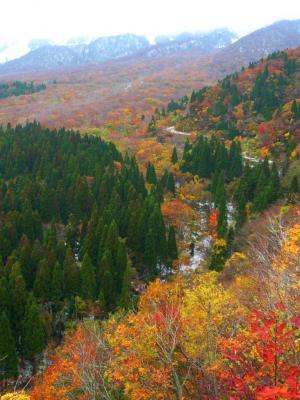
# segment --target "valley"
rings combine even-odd
[[[84,45],[68,46],[43,46],[0,67],[0,76],[4,94],[0,104],[0,400],[284,400],[300,398],[300,268],[300,26],[298,20],[277,22],[239,39],[226,28],[205,34],[184,34],[174,37],[160,37],[152,46],[144,37],[129,35],[101,38]]]

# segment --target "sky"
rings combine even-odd
[[[83,37],[92,38],[123,33],[133,33],[146,35],[149,39],[153,39],[156,35],[177,33],[187,31],[208,31],[216,28],[227,27],[241,35],[248,33],[254,30],[282,19],[295,19],[300,18],[300,0],[204,0],[44,0],[0,0],[1,19],[0,30],[0,51],[2,44],[9,43],[10,47],[7,51],[7,58],[11,58],[9,52],[26,50],[28,40],[35,38],[44,38],[49,39],[56,43],[63,43],[73,37]]]

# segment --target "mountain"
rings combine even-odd
[[[215,55],[213,62],[217,64],[221,64],[230,72],[239,68],[243,65],[245,66],[250,63],[258,60],[275,51],[296,47],[300,45],[300,19],[296,20],[282,20],[271,25],[255,31],[241,38]]]
[[[104,37],[99,38],[87,44],[69,45],[70,46],[48,45],[39,47],[19,58],[9,61],[0,67],[0,72],[5,73],[12,73],[29,71],[46,70],[67,67],[74,67],[116,59],[134,54],[141,50],[146,48],[150,45],[146,37],[130,34],[116,36]]]
[[[182,33],[176,36],[161,36],[156,39],[156,45],[145,51],[146,55],[149,57],[156,57],[190,51],[196,50],[198,54],[207,55],[226,47],[233,43],[233,41],[237,39],[237,35],[227,29],[218,29],[211,32],[205,33]]]
[[[227,29],[219,29],[208,33],[200,33],[194,34],[186,33],[178,35],[174,37],[166,37],[158,40],[156,44],[151,45],[145,37],[129,34],[106,37],[101,37],[87,44],[83,42],[72,42],[64,46],[46,44],[40,47],[40,41],[34,44],[30,52],[19,58],[10,61],[0,67],[0,73],[12,73],[63,68],[77,67],[131,56],[152,58],[177,54],[183,52],[197,51],[198,55],[207,55],[212,53],[231,44],[238,37]]]
[[[207,136],[214,135],[230,141],[236,137],[243,142],[249,143],[255,139],[255,146],[269,152],[274,159],[281,157],[282,153],[290,155],[300,142],[300,47],[297,48],[274,52],[258,62],[252,64],[238,72],[228,75],[213,86],[209,86],[193,91],[190,97],[185,96],[179,102],[171,101],[164,110],[158,110],[152,118],[150,127],[152,131],[159,131],[156,127],[170,125],[170,116],[177,114],[174,122],[173,132],[200,132]]]

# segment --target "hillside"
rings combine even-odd
[[[214,56],[199,56],[194,36],[184,35],[182,43],[190,42],[191,51],[169,38],[160,38],[164,56],[145,53],[74,70],[23,74],[24,81],[9,81],[0,87],[5,98],[0,100],[0,229],[0,400],[234,400],[287,400],[300,398],[300,270],[300,47],[272,53],[208,86],[216,75],[210,67]],[[82,132],[65,129],[72,126],[80,128]],[[38,117],[42,122],[24,122]]]
[[[300,20],[287,21],[280,21],[251,33],[241,38],[229,46],[224,50],[220,51],[214,58],[214,63],[220,64],[227,72],[234,72],[242,66],[247,66],[250,62],[254,62],[276,51],[300,46]]]
[[[170,103],[167,107],[168,113],[166,117],[162,111],[156,113],[154,118],[158,125],[173,124],[178,131],[192,132],[196,131],[209,136],[213,134],[226,139],[240,138],[244,144],[246,149],[247,144],[253,143],[254,152],[258,150],[265,154],[269,153],[276,159],[286,152],[290,154],[300,143],[300,125],[299,121],[300,115],[299,101],[300,95],[300,47],[282,52],[276,52],[259,62],[250,64],[248,68],[243,68],[240,72],[229,75],[216,85],[193,91],[190,97],[184,103]]]
[[[124,143],[125,147],[130,145],[128,136],[144,135],[149,121],[156,108],[160,108],[171,99],[177,99],[192,91],[213,83],[222,78],[229,72],[233,71],[232,63],[235,54],[225,57],[241,40],[245,40],[244,53],[251,54],[254,43],[259,43],[255,35],[259,35],[263,50],[254,56],[261,58],[269,49],[280,50],[287,46],[292,47],[297,42],[295,29],[281,41],[270,39],[269,31],[283,32],[280,23],[253,33],[255,39],[248,40],[251,34],[230,45],[235,36],[225,30],[218,30],[205,35],[188,34],[159,39],[157,44],[138,51],[132,55],[91,65],[81,65],[74,53],[74,46],[62,48],[63,53],[72,54],[70,64],[68,68],[35,72],[30,72],[22,69],[8,75],[0,70],[3,83],[18,80],[29,82],[33,80],[36,84],[46,84],[47,90],[36,94],[0,100],[0,123],[25,123],[27,119],[31,120],[36,119],[49,128],[58,128],[62,125],[70,128],[93,132]],[[49,63],[64,64],[59,51],[56,55],[56,48],[50,47],[37,48],[34,54],[41,55],[38,62],[44,63],[43,52],[49,53]],[[95,43],[95,54],[102,55],[103,41],[99,39]],[[248,65],[248,58],[238,58],[237,69]],[[224,56],[224,62],[215,60],[216,52]],[[115,50],[126,51],[122,46],[122,36]],[[297,26],[297,20],[281,24]],[[135,38],[130,36],[124,42],[134,42]],[[73,56],[77,66],[70,68]],[[94,49],[91,53],[87,52],[85,57],[94,55]],[[33,59],[34,66],[38,61]],[[144,41],[136,39],[140,44]],[[109,52],[114,51],[108,46]],[[134,136],[133,141],[139,139]],[[30,53],[25,57],[31,57]]]
[[[200,34],[184,34],[178,35],[169,40],[158,40],[159,43],[150,44],[146,37],[130,34],[105,37],[101,37],[86,44],[85,43],[61,46],[48,44],[39,46],[23,56],[14,60],[9,61],[0,66],[0,74],[7,74],[27,72],[44,71],[56,69],[61,69],[88,65],[116,59],[144,54],[149,58],[179,53],[185,51],[191,51],[195,49],[202,55],[207,55],[231,44],[236,37],[236,35],[226,29],[221,29],[210,32]]]

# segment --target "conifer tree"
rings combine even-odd
[[[53,301],[57,302],[61,300],[62,300],[64,291],[64,275],[62,267],[60,263],[56,262],[54,266],[52,275],[51,292],[51,296]]]
[[[120,306],[125,309],[129,309],[131,305],[132,301],[132,297],[131,282],[134,271],[133,270],[130,260],[128,258],[128,260],[125,271],[123,277],[122,288],[120,296]]]
[[[212,250],[211,259],[209,264],[209,268],[210,270],[221,271],[224,267],[227,255],[227,248],[226,243],[224,239],[219,239],[214,242],[214,244]]]
[[[236,222],[237,228],[240,228],[246,221],[246,202],[244,194],[243,193],[238,197],[237,202],[237,211]]]
[[[116,295],[114,291],[114,284],[112,275],[111,270],[106,269],[103,274],[102,277],[100,289],[100,293],[104,294],[103,295],[104,302],[106,311],[112,310],[114,308],[116,300]]]
[[[172,173],[169,173],[167,183],[167,190],[174,194],[176,190],[175,185],[174,177]]]
[[[0,313],[5,312],[8,318],[9,316],[10,318],[10,313],[12,305],[11,302],[11,296],[8,288],[7,279],[3,277],[2,279],[0,276]],[[1,277],[1,272],[0,275]]]
[[[218,237],[223,238],[226,236],[228,224],[227,223],[227,210],[225,197],[223,197],[219,200],[218,209],[218,214],[217,229]]]
[[[64,261],[64,277],[65,289],[66,295],[70,297],[74,296],[80,292],[80,272],[77,263],[75,262],[73,254],[71,249],[67,247],[67,249]]]
[[[18,362],[15,344],[8,318],[5,312],[0,312],[0,381],[7,378],[16,377],[18,373]]]
[[[171,159],[172,164],[176,164],[178,162],[178,158],[176,146],[174,146],[172,154]]]
[[[25,310],[25,315],[23,325],[23,333],[22,348],[25,359],[34,360],[36,355],[38,355],[43,351],[45,343],[45,334],[44,325],[42,321],[39,308],[33,295],[31,293],[28,298]]]
[[[125,272],[127,266],[128,260],[128,258],[124,241],[119,239],[118,242],[117,252],[116,257],[114,268],[114,280],[117,293],[120,293],[123,285],[123,276]]]
[[[153,184],[155,185],[157,182],[157,178],[155,169],[153,165],[149,162],[147,165],[146,179],[148,183]]]
[[[289,187],[288,196],[288,200],[290,203],[294,203],[297,201],[299,192],[299,186],[298,179],[297,175],[294,175],[292,179]]]
[[[270,203],[275,201],[279,198],[280,192],[280,181],[279,176],[275,162],[273,162],[271,171],[270,176],[270,194],[269,201]]]
[[[150,279],[152,279],[156,277],[158,272],[157,269],[157,253],[155,243],[156,239],[152,229],[149,229],[149,230],[146,236],[145,246],[144,261],[145,263],[148,268],[147,274]]]
[[[291,110],[294,115],[294,116],[296,119],[298,115],[298,111],[297,102],[295,98],[292,104],[291,109]]]
[[[166,259],[167,255],[167,248],[166,231],[164,221],[160,209],[160,208],[157,204],[153,206],[153,210],[149,218],[148,229],[152,231],[151,235],[154,239],[154,249],[157,261],[160,265]]]
[[[232,246],[234,239],[235,234],[234,230],[232,226],[230,226],[227,233],[227,239],[226,237],[227,247],[227,257],[230,257],[232,253]]]
[[[299,193],[299,184],[297,175],[294,175],[291,182],[289,189],[289,193]]]
[[[225,182],[224,176],[224,172],[222,170],[218,176],[218,177],[215,194],[215,207],[219,208],[222,204],[223,207],[224,202],[226,202]]]
[[[49,267],[47,260],[43,259],[39,263],[34,284],[34,289],[33,287],[35,297],[40,300],[43,301],[49,300],[50,296],[51,286],[51,275]]]
[[[114,261],[115,259],[117,254],[119,239],[119,234],[117,225],[115,221],[116,220],[113,220],[110,225],[108,230],[106,238],[105,243],[104,249],[110,251],[113,258]]]
[[[175,230],[173,226],[171,226],[169,230],[168,237],[168,257],[171,263],[175,260],[178,259],[178,252],[176,240]]]
[[[21,274],[20,269],[20,265],[16,262],[12,267],[11,272],[9,276],[9,291],[11,298],[11,325],[13,334],[16,340],[17,347],[18,346],[21,333],[22,329],[22,322],[24,317],[27,298],[27,294],[25,282]]]
[[[81,297],[85,300],[94,300],[96,296],[96,280],[94,267],[87,253],[86,255],[85,253],[80,271],[81,285]]]

